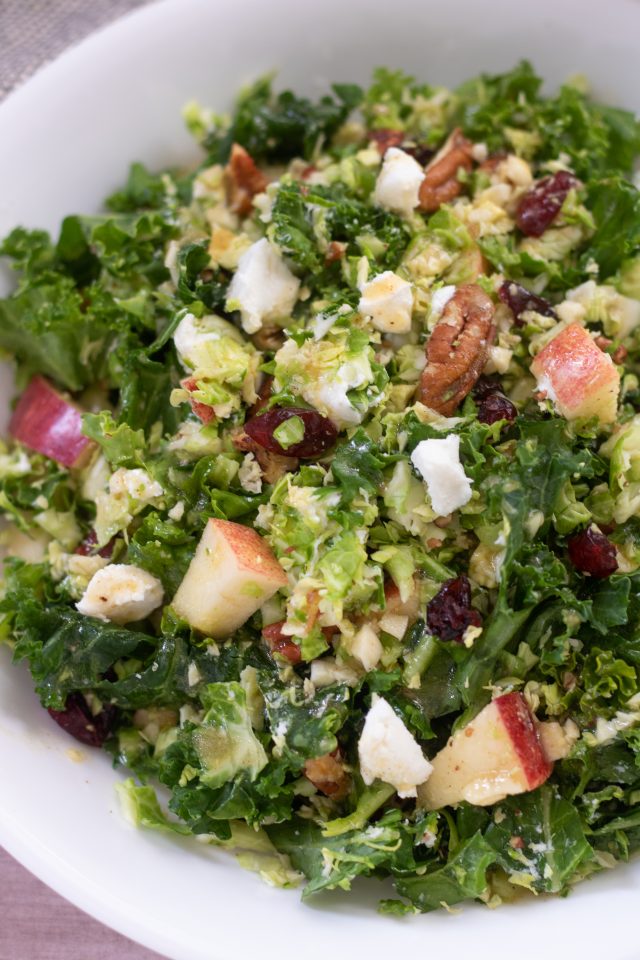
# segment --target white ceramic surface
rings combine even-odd
[[[636,69],[640,52],[640,4],[631,0],[540,0],[528,5],[512,0],[449,0],[446,4],[423,0],[325,0],[319,5],[293,0],[165,0],[123,20],[89,39],[40,73],[0,107],[0,234],[17,223],[54,228],[64,213],[96,210],[102,197],[120,183],[132,158],[154,166],[184,161],[195,154],[179,120],[181,104],[194,97],[219,109],[227,107],[235,90],[246,80],[277,67],[281,82],[314,94],[330,79],[364,81],[375,64],[399,66],[433,82],[455,83],[481,70],[508,69],[521,56],[529,56],[553,85],[575,71],[588,72],[599,95],[630,107],[640,108]],[[177,960],[227,960],[258,955],[264,960],[322,960],[367,954],[370,960],[397,955],[471,956],[476,960],[532,960],[542,953],[565,960],[632,960],[639,955],[634,932],[640,884],[640,862],[584,884],[567,900],[526,902],[493,912],[472,906],[456,917],[444,914],[400,920],[377,916],[372,907],[382,890],[375,882],[358,885],[350,898],[332,894],[303,907],[296,892],[273,891],[218,851],[134,830],[121,821],[114,795],[115,774],[105,756],[84,750],[82,763],[70,759],[71,741],[51,723],[38,704],[25,671],[11,667],[7,649],[0,650],[0,842],[38,876],[85,910],[133,938]]]

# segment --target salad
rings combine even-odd
[[[198,169],[153,174],[137,163],[100,216],[68,216],[54,241],[44,231],[16,228],[0,246],[17,271],[16,290],[0,303],[0,346],[17,364],[17,397],[0,461],[5,569],[0,609],[0,637],[29,668],[41,703],[56,723],[87,747],[103,747],[129,775],[118,787],[124,810],[136,824],[225,846],[272,885],[303,885],[304,899],[329,889],[349,890],[357,877],[391,878],[379,908],[389,913],[423,912],[477,898],[492,906],[530,892],[564,894],[578,881],[628,859],[640,843],[640,199],[633,178],[640,126],[630,113],[593,102],[579,77],[548,98],[527,62],[504,75],[478,77],[452,91],[380,68],[368,89],[338,83],[318,102],[274,89],[266,78],[241,94],[232,117],[188,104],[184,118],[204,150]]]

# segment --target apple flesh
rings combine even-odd
[[[584,327],[577,323],[572,323],[555,336],[532,361],[531,370],[538,382],[538,386],[553,402],[557,412],[569,420],[596,416],[602,425],[616,421],[620,379],[619,374],[610,356],[601,351]]]
[[[384,585],[385,603],[385,611],[387,614],[407,617],[409,622],[413,623],[418,618],[420,611],[420,599],[415,580],[413,589],[405,600],[402,599],[400,590],[393,580],[387,580]]]
[[[194,628],[215,639],[224,639],[237,629],[289,580],[266,541],[253,530],[238,523],[210,518],[206,526],[195,554],[173,600],[173,606],[177,614]]]
[[[94,446],[93,442],[82,434],[82,412],[68,401],[43,377],[35,375],[19,399],[9,424],[9,432],[12,437],[30,449],[47,457],[68,468],[78,468],[85,463]]]
[[[535,721],[522,695],[515,692],[498,697],[484,708],[472,721],[452,736],[447,744],[432,760],[433,772],[425,784],[418,788],[419,801],[422,806],[432,810],[464,801],[475,805],[486,806],[503,800],[506,796],[518,794],[535,789],[549,777],[553,766],[543,750]]]

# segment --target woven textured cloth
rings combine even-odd
[[[69,904],[31,875],[0,848],[0,960],[160,960],[159,956],[113,932]],[[125,13],[144,4],[148,0],[0,0],[0,100],[40,67],[95,30]]]
[[[143,5],[148,0],[0,0],[0,99],[14,87],[23,82],[43,64],[58,56],[66,47],[77,42],[95,30],[125,13]]]

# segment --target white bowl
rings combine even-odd
[[[195,153],[179,119],[182,103],[194,97],[218,109],[228,107],[238,86],[268,70],[278,69],[280,84],[315,94],[330,80],[366,80],[374,65],[401,67],[428,81],[455,83],[484,70],[492,72],[512,67],[521,56],[529,57],[552,85],[576,71],[588,73],[598,94],[616,104],[639,109],[640,4],[627,0],[539,0],[529,5],[507,0],[449,0],[445,4],[416,0],[324,0],[318,5],[292,0],[167,0],[131,15],[94,36],[45,69],[0,106],[0,234],[18,223],[55,229],[63,214],[96,210],[102,198],[123,180],[130,160],[138,159],[154,167],[185,161]],[[298,893],[270,889],[225,855],[195,843],[182,843],[127,827],[119,815],[113,789],[116,777],[105,755],[84,749],[82,762],[72,760],[72,744],[38,705],[25,670],[11,667],[8,649],[0,652],[0,842],[38,876],[83,909],[127,935],[177,960],[212,960],[258,955],[264,960],[324,960],[331,954],[378,958],[422,952],[496,960],[517,955],[520,960],[537,959],[542,952],[568,960],[630,960],[638,955],[634,937],[640,874],[640,862],[582,884],[568,900],[528,901],[493,912],[474,905],[455,918],[444,913],[398,920],[376,914],[373,906],[382,889],[374,881],[357,886],[351,895],[330,894],[302,907]]]

